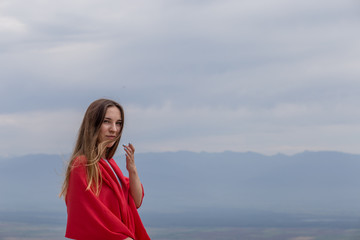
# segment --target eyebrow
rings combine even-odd
[[[111,120],[113,119],[109,117],[105,117],[104,120],[106,119],[107,120]],[[122,120],[120,119],[116,121],[122,122]]]

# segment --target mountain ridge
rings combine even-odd
[[[212,209],[249,209],[282,212],[356,213],[360,216],[360,207],[358,203],[360,199],[360,177],[358,173],[360,168],[360,155],[333,151],[306,151],[292,155],[274,155],[268,156],[252,152],[236,152],[228,151],[217,153],[182,151],[175,152],[141,153],[136,154],[136,160],[139,173],[145,189],[145,198],[141,211],[148,212],[154,211],[163,213],[185,211],[196,208]],[[58,198],[65,170],[65,164],[68,159],[66,155],[46,154],[32,154],[24,156],[5,159],[0,158],[0,187],[2,194],[0,201],[0,210],[23,209],[31,209],[41,211],[65,211],[65,205],[62,199]],[[114,158],[126,176],[124,156],[117,154]]]

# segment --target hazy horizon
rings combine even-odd
[[[212,151],[196,151],[180,149],[179,150],[167,151],[158,151],[136,152],[136,155],[166,153],[179,153],[184,152],[195,153],[202,154],[200,153],[210,154],[233,153],[252,153],[261,155],[269,157],[280,155],[288,156],[289,157],[305,153],[326,153],[324,152],[331,153],[336,153],[354,155],[360,155],[360,153],[347,152],[334,150],[306,150],[306,149],[302,151],[291,153],[275,152],[277,153],[268,154],[255,151],[243,151],[239,150],[239,151],[234,150]],[[54,155],[59,156],[70,157],[71,156],[71,152],[63,153],[45,153],[37,152],[39,153],[18,154],[8,155],[6,156],[0,155],[0,161],[3,159],[19,158],[28,156],[39,155]],[[120,158],[122,154],[120,148],[119,148],[116,153],[115,152],[114,158]]]

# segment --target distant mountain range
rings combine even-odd
[[[146,216],[157,214],[176,214],[193,213],[219,216],[223,213],[232,213],[248,211],[264,211],[276,213],[294,213],[336,215],[349,215],[360,218],[360,155],[356,155],[337,152],[305,152],[290,156],[280,154],[271,156],[250,152],[243,153],[237,152],[208,153],[204,152],[199,153],[180,151],[181,152],[140,153],[136,155],[137,166],[145,189],[145,199],[140,211]],[[63,178],[64,164],[68,156],[38,154],[9,158],[0,158],[0,211],[10,211],[65,212],[65,204],[58,196]],[[123,157],[118,156],[114,158],[126,175],[125,162]]]

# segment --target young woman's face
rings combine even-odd
[[[122,121],[120,111],[117,107],[113,106],[112,107],[108,107],[105,116],[104,120],[100,128],[99,136],[98,138],[99,142],[107,141],[110,140],[114,139],[119,135],[122,124]],[[107,145],[107,147],[112,147],[115,142],[114,140]]]

